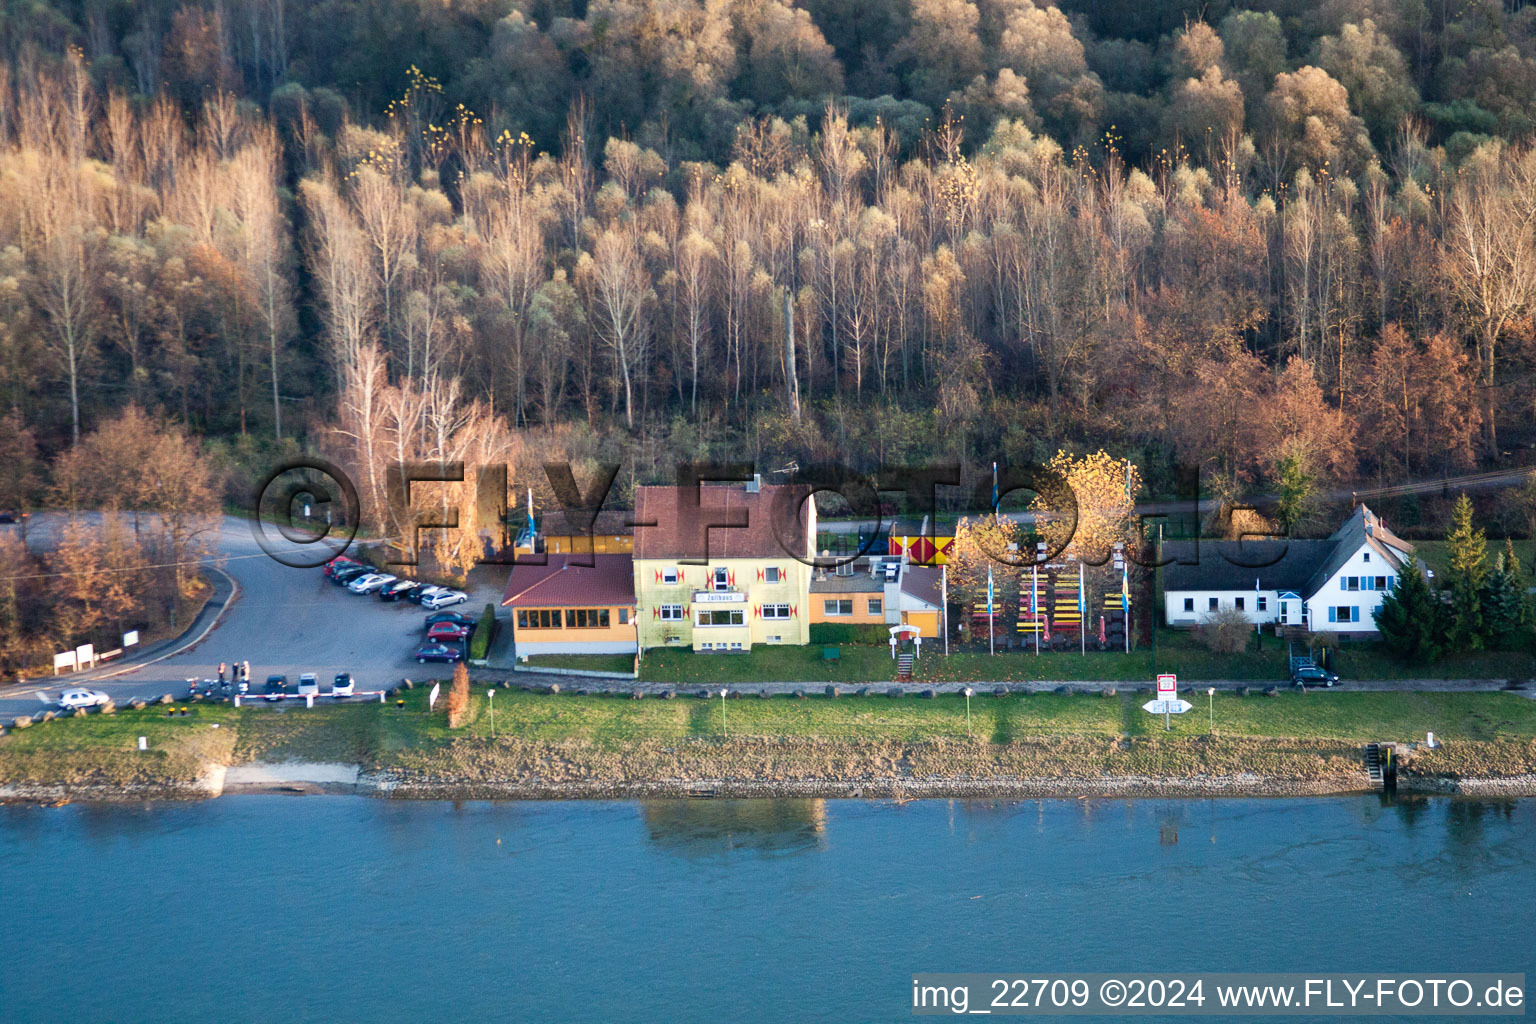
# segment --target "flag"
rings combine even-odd
[[[1086,621],[1086,609],[1084,585],[1084,575],[1082,567],[1079,565],[1079,580],[1078,609],[1081,621]]]
[[[1128,592],[1128,564],[1122,561],[1122,610],[1124,614],[1128,616],[1129,607]]]
[[[992,500],[992,505],[995,513],[997,512],[999,503],[998,478],[997,465],[995,461],[992,465],[993,473]]]
[[[987,611],[989,619],[989,626],[993,614],[994,598],[992,567],[988,566],[987,594]]]
[[[531,538],[536,535],[537,529],[534,517],[531,486],[527,491],[527,499],[528,531]]]

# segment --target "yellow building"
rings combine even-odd
[[[634,589],[639,609],[639,644],[642,650],[659,647],[682,647],[711,652],[749,651],[755,644],[804,644],[809,643],[811,558],[815,555],[816,518],[813,501],[798,502],[807,489],[788,485],[762,485],[756,481],[745,484],[704,484],[696,488],[641,486],[636,493],[634,563]]]
[[[634,546],[632,512],[614,510],[599,512],[589,531],[571,514],[559,511],[542,513],[536,520],[537,529],[532,531],[525,527],[516,539],[514,550],[517,556],[522,557],[532,554],[565,554],[570,553],[631,554]]]
[[[811,623],[893,626],[898,624],[919,626],[925,638],[939,637],[942,602],[940,568],[905,563],[900,558],[876,556],[816,574],[811,583]]]
[[[637,651],[637,617],[630,555],[598,554],[584,557],[550,554],[545,565],[513,565],[502,603],[510,612],[516,656],[521,657],[537,654],[631,654]]]

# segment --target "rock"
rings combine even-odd
[[[1071,689],[1065,685],[1060,685],[1055,688],[1053,692],[1057,695],[1065,696],[1071,694]]]
[[[709,699],[711,695],[711,691],[706,688],[699,690],[695,695],[700,699]]]
[[[1101,696],[1107,698],[1112,698],[1118,695],[1115,687],[1107,687],[1100,691]]]
[[[57,711],[49,710],[41,713],[40,721],[44,723],[54,720],[58,715]]]
[[[937,691],[931,688],[926,688],[921,693],[921,697],[928,699],[933,699],[937,697]]]
[[[639,700],[643,699],[644,693],[641,689],[635,688],[630,691],[630,700]]]
[[[825,693],[828,697],[837,698],[841,696],[841,691],[838,686],[829,684],[825,688]]]
[[[900,698],[904,696],[904,691],[902,687],[894,686],[887,691],[887,695],[892,698]]]
[[[1151,695],[1153,692],[1152,687],[1142,686],[1136,689],[1137,695]]]
[[[559,694],[561,690],[560,684],[556,683],[551,683],[548,688],[548,694]]]
[[[496,684],[499,688],[508,689],[512,687],[512,681],[504,679]]]
[[[105,715],[114,715],[117,709],[115,703],[109,700],[108,702],[100,706],[99,713]]]
[[[743,692],[739,690],[728,691],[727,698],[731,700],[739,700],[744,696]]]
[[[870,688],[866,686],[867,687],[861,687],[857,692],[857,696],[862,697],[869,696],[870,692]]]
[[[1266,687],[1263,692],[1266,697],[1277,697],[1279,693],[1277,686],[1271,685]]]
[[[793,692],[794,699],[801,700],[805,699],[806,695],[805,690],[796,688]]]
[[[661,699],[667,700],[671,700],[676,697],[676,693],[670,689],[665,689],[659,695]]]
[[[999,686],[994,688],[993,692],[993,696],[1001,698],[1009,695],[1009,689],[1005,686]]]
[[[1247,686],[1238,686],[1234,691],[1237,696],[1242,697],[1248,696],[1250,692],[1250,688]]]
[[[158,700],[158,703],[162,705],[169,705],[175,702],[172,695],[167,693],[162,695]]]
[[[16,717],[11,724],[17,730],[29,728],[33,723],[33,719],[29,716],[24,715]]]
[[[757,695],[763,699],[771,698],[772,694],[768,689],[764,688],[759,690]]]
[[[411,679],[406,678],[401,681],[400,688],[406,690],[412,690],[414,685]]]
[[[575,691],[577,696],[589,696],[592,692],[588,689],[584,688],[581,688]]]
[[[129,702],[129,707],[133,710],[142,710],[146,705],[145,701],[137,698]]]

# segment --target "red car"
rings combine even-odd
[[[427,631],[427,641],[440,643],[451,641],[462,641],[468,637],[471,628],[466,625],[448,621],[444,621],[431,624]]]
[[[360,564],[356,560],[343,556],[338,556],[325,564],[323,568],[323,575],[328,578],[333,576],[336,571],[347,566],[351,566]]]

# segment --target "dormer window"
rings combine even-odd
[[[729,587],[729,576],[727,568],[723,567],[716,567],[713,572],[713,589],[717,591],[726,591]]]
[[[780,582],[780,571],[778,567],[769,567],[765,569],[765,583],[776,584]]]
[[[662,582],[667,585],[674,585],[678,583],[679,579],[678,571],[676,567],[669,567],[662,570]]]

